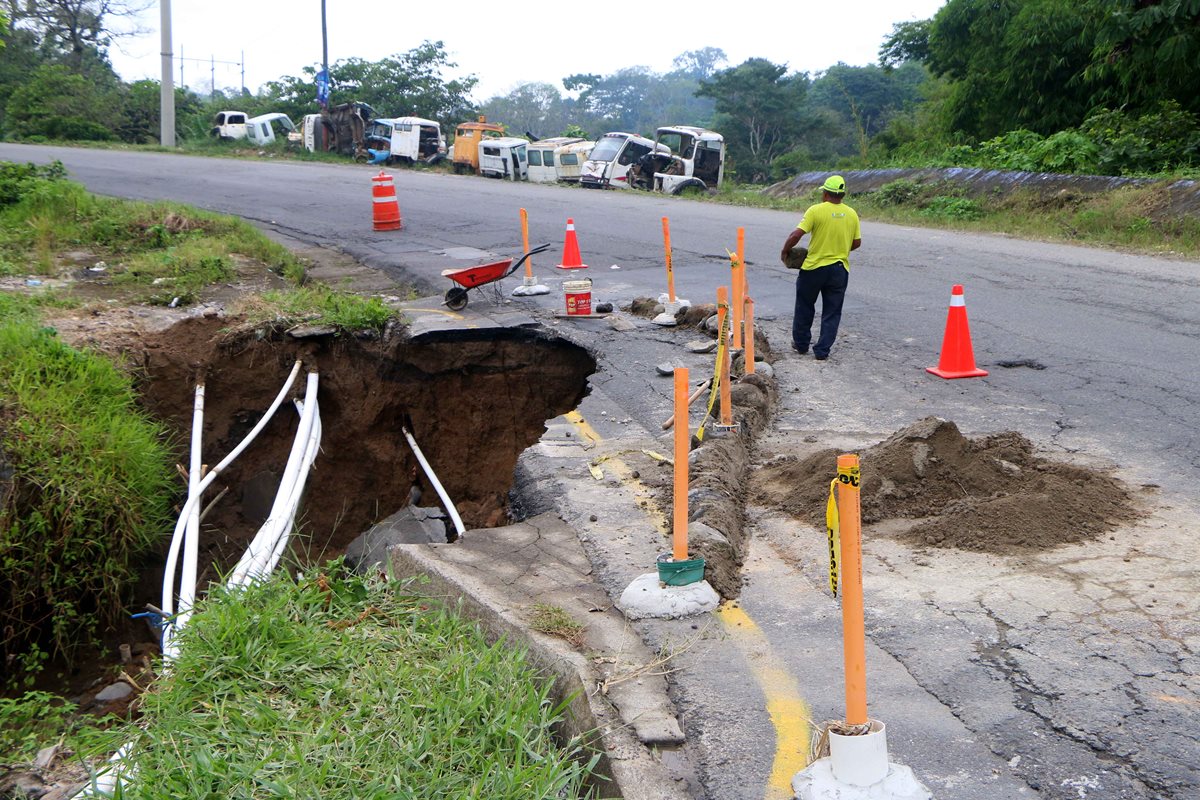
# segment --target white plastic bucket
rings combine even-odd
[[[590,316],[592,312],[591,301],[591,295],[592,279],[586,279],[563,281],[563,287],[566,304],[566,314]]]

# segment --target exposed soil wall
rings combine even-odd
[[[301,513],[313,556],[336,555],[365,528],[408,504],[414,485],[423,496],[420,505],[439,504],[400,431],[405,419],[468,527],[491,527],[506,522],[509,491],[518,454],[541,437],[546,421],[577,406],[596,363],[585,349],[528,329],[458,334],[453,342],[390,337],[385,341],[326,336],[306,339],[227,333],[228,319],[191,318],[154,337],[145,337],[141,348],[130,353],[148,410],[179,431],[179,441],[185,444],[190,430],[195,380],[202,378],[206,387],[204,439],[205,463],[216,464],[256,424],[275,396],[296,359],[319,371],[323,440]],[[231,490],[206,521],[202,561],[229,568],[267,515],[296,428],[297,413],[285,405],[248,450],[218,480],[210,497],[226,485]],[[297,381],[292,394],[302,397],[304,380]]]

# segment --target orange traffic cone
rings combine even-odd
[[[976,367],[970,335],[963,289],[963,285],[953,285],[950,304],[940,359],[937,367],[928,367],[926,371],[945,379],[950,379],[987,376],[988,372]]]
[[[373,214],[374,230],[378,231],[402,229],[402,220],[399,206],[395,191],[393,177],[382,171],[378,175],[372,178],[373,206]]]
[[[568,217],[565,237],[564,252],[562,263],[556,266],[560,269],[576,269],[587,268],[587,265],[582,262],[580,251],[577,240],[573,219]]]

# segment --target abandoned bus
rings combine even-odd
[[[588,158],[593,148],[595,143],[590,141],[581,141],[577,143],[565,145],[554,150],[554,167],[559,181],[571,183],[579,183],[581,178],[582,165]]]
[[[558,181],[559,177],[555,162],[555,153],[564,146],[585,141],[581,138],[563,137],[553,137],[538,140],[529,144],[527,149],[528,157],[528,179],[532,182],[552,183]]]

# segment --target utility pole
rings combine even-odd
[[[210,98],[214,96],[216,92],[215,79],[215,55],[210,55]]]
[[[323,70],[327,87],[331,84],[328,61],[328,43],[327,32],[326,9],[326,0],[322,0],[321,5],[322,40],[323,46]],[[323,108],[328,106],[328,98],[321,104]]]
[[[242,50],[240,59],[241,77],[241,93],[244,97],[246,93],[245,86],[245,61],[244,50]]]
[[[160,0],[161,30],[161,55],[160,112],[160,144],[165,147],[174,147],[176,143],[175,138],[175,102],[173,77],[171,15],[170,0]]]

